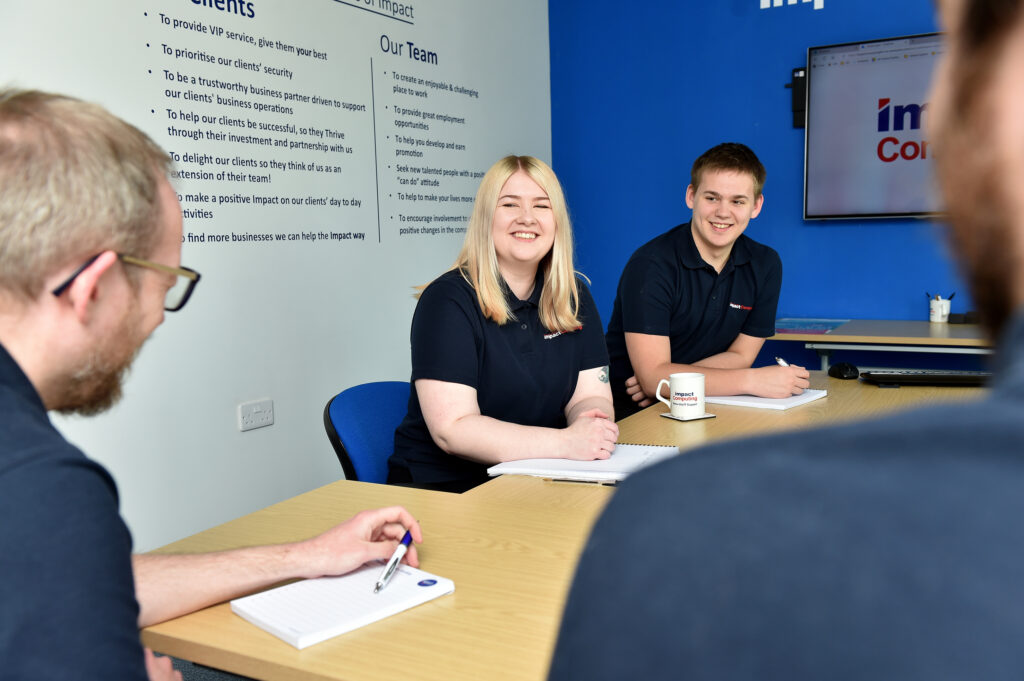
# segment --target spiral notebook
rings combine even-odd
[[[680,453],[678,447],[646,445],[617,444],[609,459],[601,460],[581,461],[565,459],[526,459],[504,462],[488,468],[488,475],[493,476],[506,474],[525,475],[550,479],[586,482],[615,483],[624,479],[631,473]]]
[[[748,395],[706,397],[706,404],[747,407],[778,410],[785,410],[808,403],[827,396],[827,390],[806,389],[799,395],[795,395],[785,398],[767,398]]]
[[[453,592],[455,588],[453,581],[403,564],[385,588],[376,594],[372,591],[384,565],[374,561],[347,575],[304,580],[230,601],[232,611],[248,621],[299,649],[303,648],[364,626]]]

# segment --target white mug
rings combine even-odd
[[[950,313],[950,300],[939,297],[929,299],[929,318],[930,322],[948,322],[948,318]]]
[[[657,399],[669,406],[671,415],[675,418],[686,420],[702,418],[705,414],[705,376],[701,373],[687,373],[672,373],[667,380],[663,379],[659,382],[657,390]],[[667,384],[669,391],[670,399],[666,399],[661,396],[661,390],[662,384]]]

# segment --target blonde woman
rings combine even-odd
[[[563,193],[554,172],[542,161],[529,156],[508,156],[491,167],[480,184],[463,246],[454,266],[422,291],[412,322],[412,391],[407,415],[396,431],[394,452],[389,462],[389,482],[461,492],[487,480],[486,467],[503,461],[543,457],[588,460],[609,458],[618,434],[613,415],[602,323],[591,295],[574,271],[572,231]]]

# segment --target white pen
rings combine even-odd
[[[775,357],[775,360],[779,366],[785,367],[789,366],[788,362],[780,357]]]
[[[406,553],[411,540],[411,532],[407,530],[392,556],[386,565],[381,575],[376,582],[374,590],[375,594],[381,591],[389,582],[395,573],[400,562]]]

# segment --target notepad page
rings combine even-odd
[[[706,403],[719,405],[748,407],[779,410],[784,410],[810,402],[827,396],[827,390],[806,389],[799,395],[795,395],[785,398],[767,398],[748,395],[706,397]]]
[[[613,481],[621,480],[637,470],[679,453],[678,447],[670,447],[646,445],[617,444],[610,458],[603,460],[579,461],[567,459],[527,459],[505,462],[489,468],[487,473],[492,476],[506,474],[528,475],[537,477],[560,478],[572,480]]]
[[[300,649],[366,625],[454,591],[453,581],[402,564],[386,587],[378,593],[372,593],[384,563],[371,563],[347,575],[304,580],[231,601],[232,611],[250,622]]]

